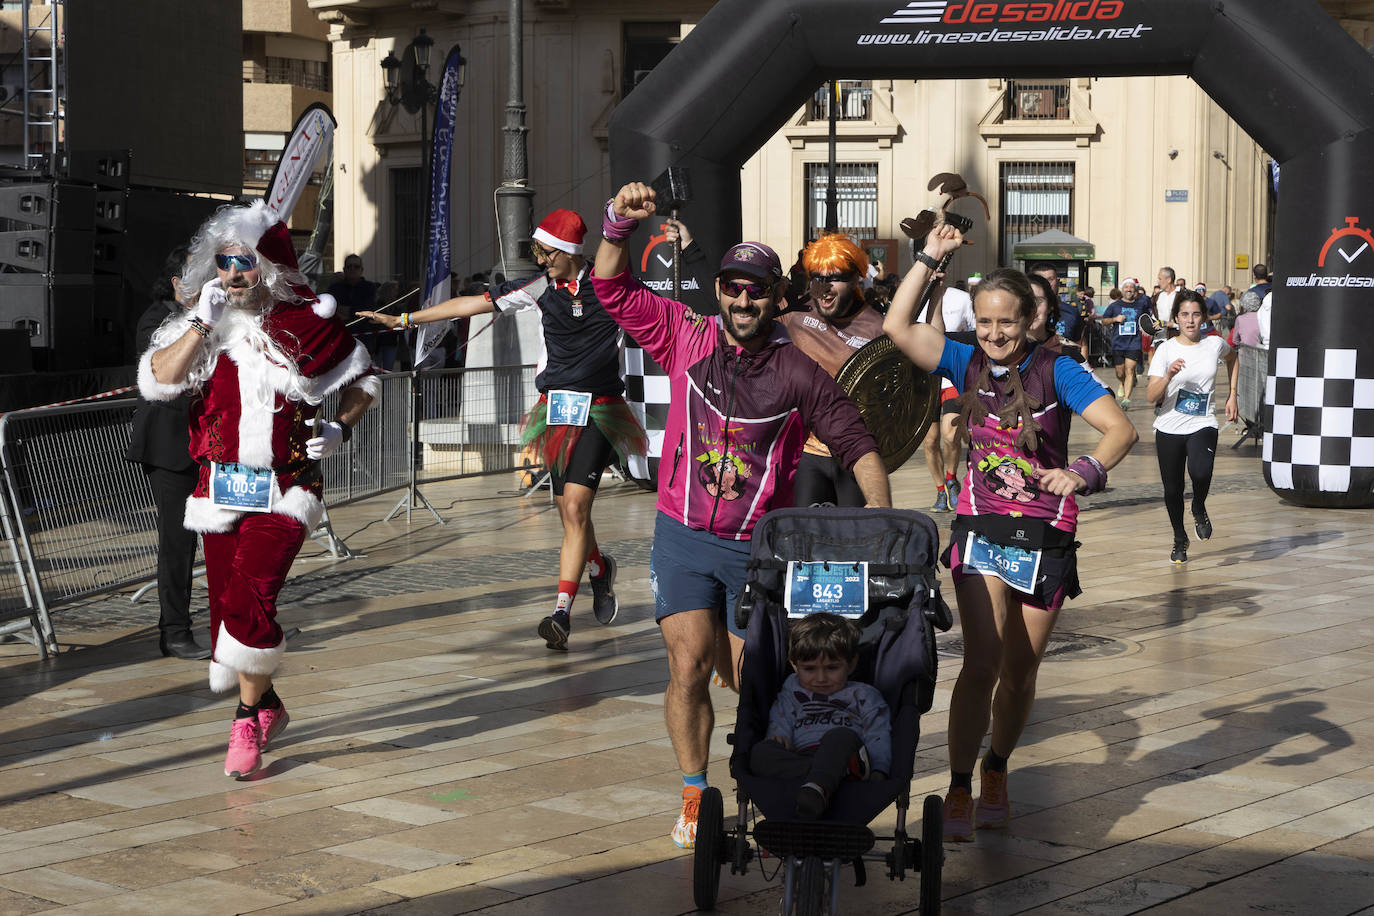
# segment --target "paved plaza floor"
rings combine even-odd
[[[620,620],[606,628],[591,621],[589,595],[579,596],[569,653],[548,652],[534,630],[554,598],[560,525],[546,494],[524,500],[503,475],[424,488],[448,524],[426,514],[383,523],[398,495],[336,509],[332,523],[360,558],[335,563],[317,542],[308,543],[284,595],[283,622],[301,627],[276,681],[293,719],[254,778],[236,782],[221,775],[233,701],[208,692],[205,665],[157,656],[155,603],[115,596],[55,615],[63,653],[45,664],[24,643],[0,643],[0,913],[181,914],[672,914],[692,911],[691,858],[668,840],[682,785],[661,718],[666,656],[653,619],[647,567],[655,500],[631,484],[608,482],[593,514],[603,547],[620,559]],[[1011,761],[1012,823],[947,851],[943,893],[945,913],[1349,914],[1374,909],[1374,514],[1287,506],[1263,486],[1254,444],[1231,450],[1235,430],[1223,434],[1210,509],[1217,535],[1193,546],[1187,566],[1173,567],[1147,410],[1131,410],[1143,440],[1081,516],[1083,595],[1069,605],[1042,671],[1032,723]],[[936,705],[923,719],[913,796],[944,791],[948,693],[960,665],[957,627],[943,635]],[[841,887],[843,913],[916,913],[917,880],[893,884],[873,864],[865,887]],[[780,889],[754,866],[746,876],[722,875],[720,913],[777,914]],[[711,780],[733,798],[726,762],[735,696],[717,688]],[[924,468],[915,462],[893,476],[898,506],[927,507],[934,496]],[[1091,441],[1080,422],[1071,455]],[[892,809],[875,826],[891,829]]]

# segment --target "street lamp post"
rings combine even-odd
[[[420,228],[418,250],[422,259],[427,235],[427,209],[431,194],[431,152],[428,134],[428,109],[437,99],[438,88],[427,80],[427,74],[434,41],[423,26],[398,59],[391,50],[381,62],[387,101],[394,106],[399,105],[412,115],[418,113],[421,117],[420,137],[422,182],[420,204]],[[423,279],[417,275],[416,279],[422,283]]]

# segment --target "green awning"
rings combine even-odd
[[[1060,230],[1051,229],[1014,244],[1013,249],[1013,259],[1026,261],[1043,260],[1091,260],[1095,258],[1095,245]]]

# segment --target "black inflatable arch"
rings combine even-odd
[[[1282,189],[1277,213],[1273,319],[1262,460],[1267,483],[1280,495],[1313,506],[1360,507],[1374,504],[1374,120],[1374,60],[1313,0],[865,0],[720,0],[689,35],[616,110],[610,124],[611,167],[615,182],[652,179],[670,165],[689,167],[695,201],[690,219],[713,261],[741,234],[739,168],[825,80],[832,78],[930,79],[977,77],[1047,77],[1187,74],[1281,164]]]

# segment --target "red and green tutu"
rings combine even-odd
[[[565,425],[551,426],[547,424],[548,398],[543,393],[523,420],[521,430],[521,447],[534,444],[548,469],[559,475],[563,474],[585,427]],[[595,424],[610,443],[624,465],[632,455],[646,455],[648,447],[647,434],[625,399],[619,396],[598,396],[593,399],[588,416],[588,424]]]

